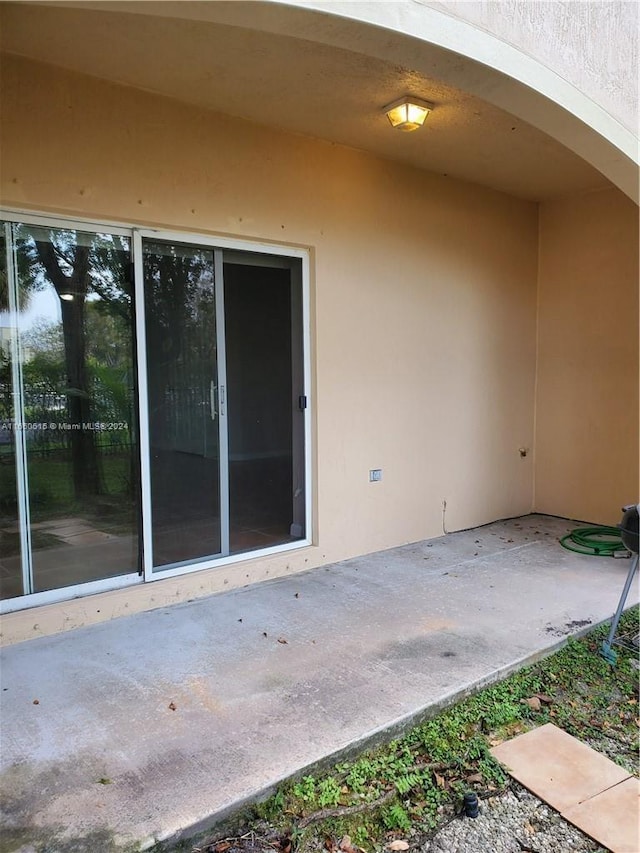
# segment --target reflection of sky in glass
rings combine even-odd
[[[51,284],[47,284],[46,288],[31,293],[27,306],[20,306],[18,325],[22,332],[28,331],[39,321],[43,320],[49,323],[62,323],[61,315],[60,300],[55,290]],[[86,302],[100,301],[100,295],[93,293],[86,295]]]
[[[18,313],[17,326],[23,332],[29,331],[38,321],[43,320],[49,324],[61,322],[60,301],[52,286],[32,293],[25,310],[23,305]],[[15,324],[15,314],[13,322],[9,311],[0,312],[0,328],[9,329]]]
[[[52,285],[44,289],[32,293],[25,311],[22,305],[19,314],[19,328],[23,331],[30,330],[37,320],[43,319],[49,322],[61,322],[60,301]]]
[[[27,305],[19,305],[18,326],[21,332],[29,331],[42,320],[49,324],[62,322],[60,300],[51,282],[46,278],[40,281],[40,289],[31,292]],[[33,238],[50,242],[54,235],[65,238],[68,246],[93,246],[98,241],[115,243],[116,238],[109,234],[96,234],[92,232],[74,231],[60,231],[36,226],[21,225],[16,226],[29,234],[31,246]],[[130,247],[129,239],[120,238],[120,242],[116,244],[116,250],[128,252]],[[101,271],[103,279],[114,282],[113,271],[107,268]],[[100,301],[101,297],[90,290],[85,297],[86,302]],[[67,275],[70,271],[69,266],[62,262],[61,269]],[[0,325],[9,325],[7,317],[3,316]]]

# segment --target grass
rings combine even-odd
[[[125,452],[102,454],[100,460],[105,493],[79,502],[75,498],[71,473],[71,460],[59,453],[43,459],[34,454],[29,461],[29,486],[31,519],[34,523],[60,517],[80,515],[86,518],[93,518],[115,532],[130,532],[134,520],[133,501],[130,492],[129,480],[131,475],[129,455]],[[12,468],[0,481],[0,511],[9,519],[17,519],[17,499],[14,472]],[[8,554],[19,553],[19,537],[17,533],[13,536],[6,534],[4,543]]]
[[[405,735],[377,749],[339,763],[326,772],[310,774],[282,786],[273,797],[243,815],[244,826],[262,836],[290,839],[292,847],[311,849],[334,849],[336,841],[348,834],[352,845],[368,851],[380,849],[394,838],[425,838],[459,811],[464,793],[473,789],[481,798],[502,792],[510,781],[490,753],[491,746],[549,721],[592,745],[632,773],[637,773],[638,739],[638,675],[631,652],[620,651],[617,666],[612,668],[598,653],[608,628],[602,626],[580,640],[570,639],[564,648],[541,662],[528,666],[408,731]],[[623,631],[638,630],[638,607],[626,612],[619,628]],[[215,840],[208,839],[182,849],[216,850]]]

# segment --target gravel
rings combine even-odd
[[[506,793],[482,801],[478,818],[456,817],[442,828],[420,848],[420,853],[597,853],[606,853],[605,849],[601,847],[566,821],[553,809],[513,781]]]

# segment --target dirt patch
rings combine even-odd
[[[576,620],[565,623],[563,626],[558,627],[551,625],[547,625],[545,628],[546,633],[555,636],[561,637],[568,636],[583,628],[590,626],[593,622],[590,620]]]

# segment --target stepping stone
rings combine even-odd
[[[637,853],[640,849],[640,827],[638,819],[640,802],[640,780],[630,777],[619,784],[563,812],[562,816],[600,844],[615,853]]]
[[[564,818],[615,853],[640,853],[638,833],[638,795],[640,791],[640,782],[608,758],[552,724],[546,724],[491,749],[492,755],[505,766],[510,774],[533,793],[561,813]]]

